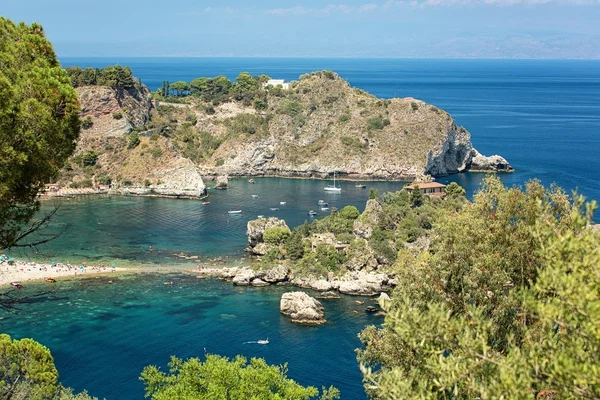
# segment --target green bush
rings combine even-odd
[[[381,117],[377,117],[375,118],[369,118],[367,122],[368,129],[371,130],[375,129],[377,130],[381,130],[390,125],[390,121],[389,119],[385,119]]]
[[[278,245],[284,242],[289,237],[291,233],[289,228],[284,227],[277,226],[271,227],[266,229],[263,235],[263,242],[270,244]]]
[[[340,210],[339,213],[340,216],[346,219],[354,220],[358,218],[360,214],[359,210],[354,206],[346,206]]]
[[[419,108],[419,104],[416,102],[412,101],[411,103],[411,107],[412,111],[417,111]]]
[[[448,197],[464,197],[466,196],[466,192],[464,188],[463,188],[455,182],[450,182],[445,189],[445,192]]]
[[[224,163],[225,163],[223,159],[217,159],[215,163],[216,166],[218,167],[224,165]]]
[[[87,178],[79,181],[73,182],[70,185],[71,188],[87,188],[92,187],[92,180]]]
[[[81,157],[81,164],[83,167],[88,166],[92,166],[96,165],[97,159],[99,154],[92,150],[87,150]]]
[[[341,115],[338,120],[341,122],[345,122],[349,120],[350,120],[351,116],[349,113],[345,113]]]
[[[113,119],[118,120],[122,119],[123,118],[123,114],[120,112],[116,112],[112,114]]]
[[[161,136],[156,133],[155,133],[151,135],[150,140],[153,141],[157,141],[159,138]]]
[[[93,122],[90,116],[86,116],[81,122],[81,127],[84,129],[88,129],[92,127],[93,126]]]
[[[127,147],[128,149],[132,149],[138,146],[140,142],[139,136],[137,132],[133,131],[128,137],[128,142]]]
[[[302,106],[299,102],[295,101],[289,100],[285,102],[283,110],[284,113],[293,118],[297,116],[302,113],[303,106],[302,108]]]
[[[268,108],[268,104],[267,104],[266,100],[261,99],[257,99],[254,101],[254,105],[255,109],[260,111],[265,110]]]
[[[152,156],[154,158],[159,158],[163,153],[162,149],[159,147],[153,147],[151,148],[150,148],[149,152]]]

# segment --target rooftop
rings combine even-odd
[[[436,182],[420,182],[422,183],[416,182],[414,182],[409,185],[405,186],[406,189],[413,189],[417,186],[421,189],[444,188],[446,187],[446,185]]]

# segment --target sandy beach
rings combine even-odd
[[[53,264],[14,260],[11,265],[6,259],[0,262],[0,286],[9,284],[12,282],[22,282],[34,280],[42,280],[48,278],[55,278],[71,276],[81,276],[129,270],[131,269],[113,267],[104,265],[98,266],[94,266],[74,265],[58,263]]]

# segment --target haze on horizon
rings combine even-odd
[[[241,0],[182,0],[166,4],[156,0],[106,1],[85,3],[73,0],[4,0],[1,14],[15,21],[37,22],[43,25],[59,56],[90,56],[289,57],[521,58],[584,59],[600,59],[600,0],[340,0],[336,4],[315,0],[291,0],[287,1],[261,0],[252,3]]]

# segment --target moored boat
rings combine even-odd
[[[201,203],[204,205],[208,205],[211,203],[209,201],[205,201]]]
[[[329,185],[324,187],[324,190],[330,192],[341,192],[341,187],[337,186],[336,185],[336,174],[334,171],[333,185]]]
[[[10,282],[10,285],[16,288],[17,289],[22,289],[23,287],[23,286],[20,282],[16,281],[14,282]]]
[[[311,216],[315,216],[319,214],[316,211],[312,210],[310,210],[307,214]]]
[[[355,188],[359,188],[363,189],[367,187],[366,186],[365,184],[357,184],[356,183]]]

